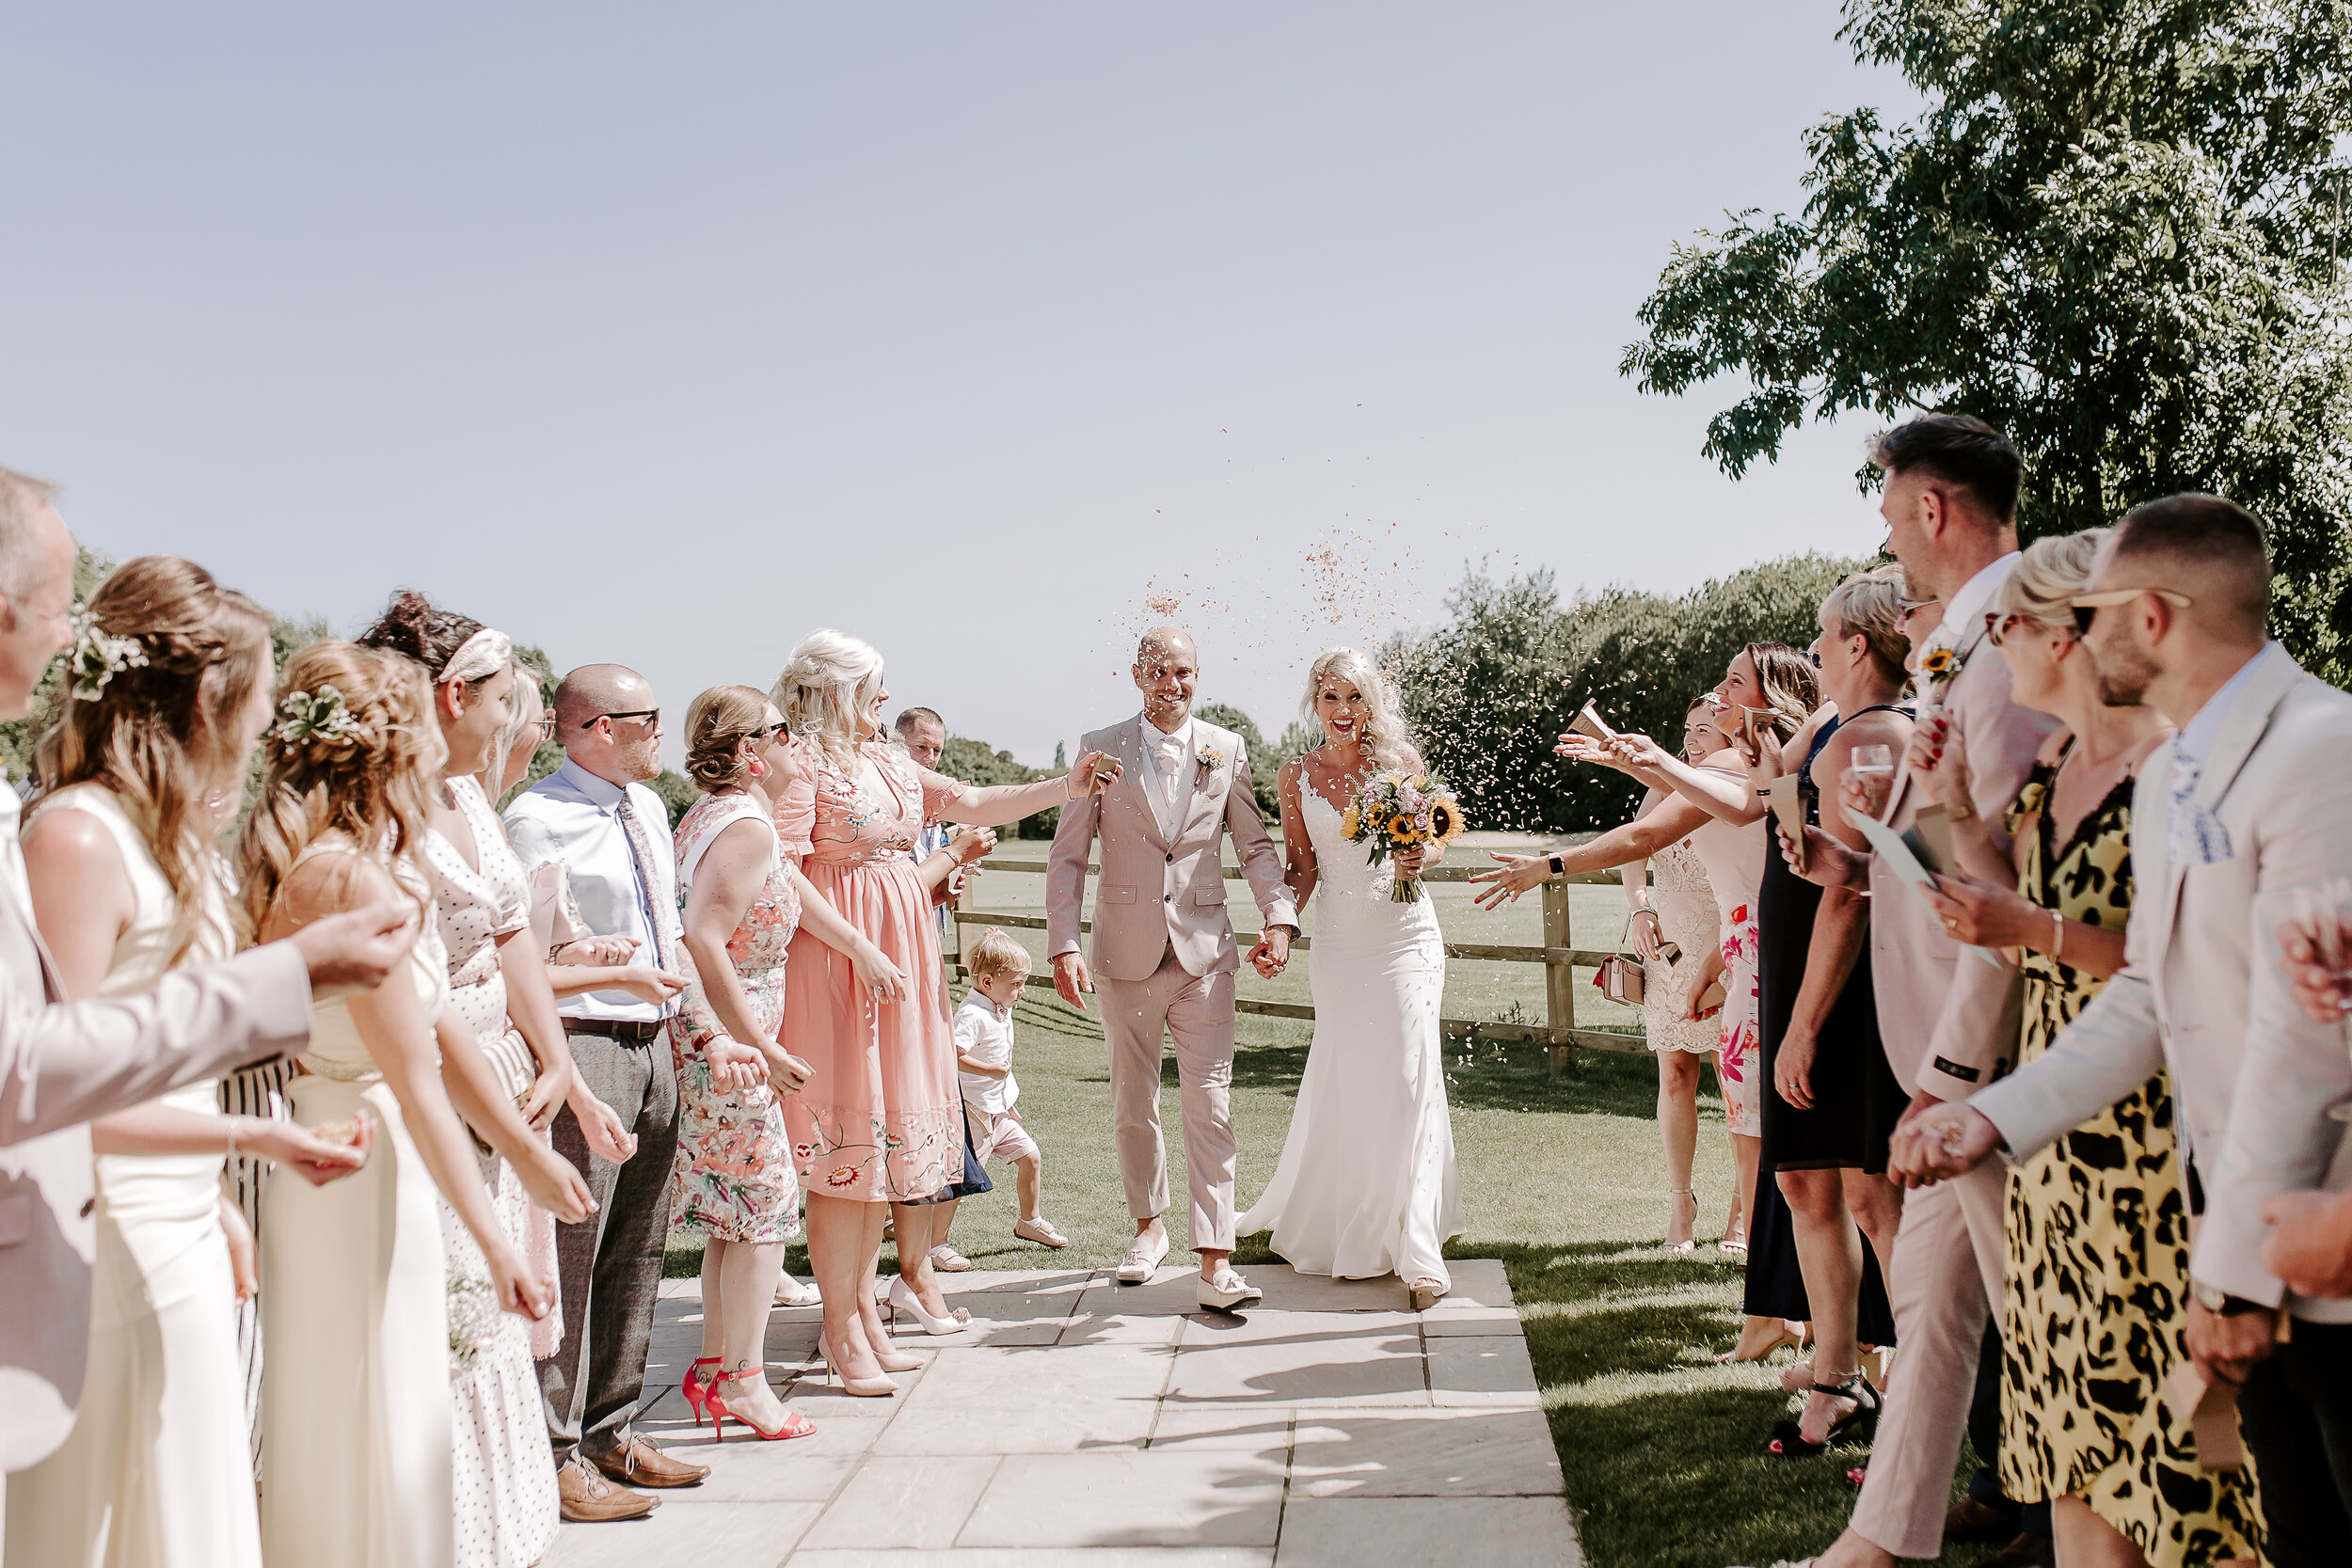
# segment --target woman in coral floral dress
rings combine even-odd
[[[684,1012],[671,1024],[681,1112],[671,1227],[704,1236],[702,1353],[685,1379],[684,1396],[699,1417],[735,1418],[768,1438],[805,1435],[815,1427],[782,1406],[765,1382],[762,1347],[787,1241],[800,1232],[798,1183],[780,1101],[805,1080],[808,1069],[777,1042],[787,992],[787,950],[802,921],[803,900],[798,876],[779,854],[771,794],[790,777],[783,722],[764,695],[745,686],[723,686],[705,691],[690,705],[686,721],[689,772],[704,794],[674,833],[684,940],[695,972]]]
[[[1066,778],[978,788],[925,769],[883,738],[883,661],[871,645],[835,631],[817,631],[800,644],[775,688],[776,704],[792,731],[792,777],[778,799],[776,819],[787,863],[798,863],[815,895],[790,949],[794,979],[786,995],[783,1040],[813,1071],[784,1109],[806,1196],[810,1262],[824,1296],[823,1353],[850,1392],[894,1392],[877,1353],[887,1345],[871,1292],[886,1205],[931,1199],[962,1175],[961,1110],[937,923],[909,849],[924,826],[943,819],[995,827],[1051,807],[1116,775],[1117,764],[1088,754]],[[947,1318],[946,1300],[925,1266],[930,1233],[921,1210],[899,1210],[900,1260],[926,1315]],[[848,924],[852,939],[846,946],[820,927],[818,903]]]

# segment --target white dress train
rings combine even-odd
[[[1272,1249],[1304,1273],[1353,1277],[1433,1278],[1450,1285],[1442,1243],[1462,1229],[1458,1177],[1445,1091],[1439,1022],[1445,968],[1442,940],[1431,900],[1394,903],[1391,871],[1367,865],[1364,848],[1341,838],[1339,812],[1301,782],[1301,811],[1319,863],[1309,975],[1317,1021],[1296,1102],[1276,1174],[1260,1200],[1236,1222],[1239,1235],[1272,1230]]]

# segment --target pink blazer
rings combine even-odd
[[[1229,831],[1264,923],[1296,925],[1298,913],[1282,879],[1281,858],[1260,815],[1240,737],[1195,717],[1196,740],[1222,754],[1219,767],[1197,767],[1186,814],[1172,843],[1162,832],[1143,783],[1153,767],[1145,754],[1141,715],[1082,737],[1080,752],[1099,750],[1121,762],[1122,777],[1097,795],[1065,805],[1052,847],[1047,881],[1049,955],[1079,951],[1080,914],[1090,851],[1099,839],[1101,871],[1095,898],[1091,970],[1119,981],[1149,979],[1171,946],[1185,973],[1197,975],[1238,968],[1239,956],[1227,913],[1220,846]]]
[[[290,942],[272,942],[214,968],[168,974],[144,997],[64,1004],[46,949],[14,896],[0,889],[0,1470],[24,1469],[56,1450],[70,1432],[84,1379],[95,1240],[89,1118],[146,1101],[169,1089],[303,1046],[310,1037],[311,996],[306,963]]]
[[[1997,969],[1962,952],[1931,910],[1873,856],[1871,870],[1870,958],[1882,1042],[1892,1072],[1906,1088],[1947,1099],[1963,1098],[2005,1073],[2015,1062],[2019,1043],[2021,990],[2019,972],[2005,960]],[[2008,668],[2000,654],[1980,633],[1965,649],[1960,670],[1931,691],[1920,717],[1943,710],[1958,722],[1969,768],[1971,800],[1997,843],[2006,846],[2000,817],[2021,789],[2045,739],[2061,726],[2055,717],[2012,704]],[[1899,773],[1883,819],[1899,832],[1911,827],[1924,796],[1904,769]]]

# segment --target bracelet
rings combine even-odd
[[[2055,960],[2060,959],[2062,953],[2064,920],[2059,911],[2054,909],[2050,912],[2053,925],[2053,943],[2049,956]]]
[[[1954,822],[1964,821],[1974,817],[1977,814],[1972,800],[1964,797],[1957,805],[1947,808],[1947,820]]]

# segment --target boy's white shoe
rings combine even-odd
[[[1060,1233],[1043,1216],[1034,1219],[1024,1219],[1017,1221],[1012,1232],[1018,1238],[1057,1249],[1070,1245],[1068,1238]]]
[[[1203,1308],[1227,1311],[1262,1300],[1263,1292],[1249,1284],[1231,1267],[1219,1267],[1213,1281],[1206,1278],[1199,1278],[1197,1300]]]
[[[1115,1276],[1121,1284],[1140,1284],[1146,1282],[1169,1250],[1169,1242],[1164,1227],[1154,1225],[1137,1235],[1125,1253]]]

